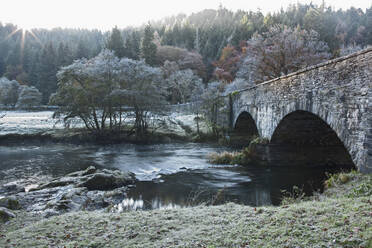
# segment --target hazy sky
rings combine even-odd
[[[149,20],[155,20],[180,13],[190,14],[208,8],[216,9],[221,4],[225,7],[232,10],[242,9],[245,10],[257,10],[259,7],[264,13],[278,10],[282,7],[286,8],[289,4],[298,2],[307,3],[311,1],[299,0],[192,0],[152,0],[148,1],[142,0],[42,0],[1,0],[0,5],[0,22],[5,23],[10,22],[27,29],[37,27],[43,28],[64,27],[87,28],[91,29],[96,28],[104,30],[110,29],[117,24],[118,27],[135,26],[145,23]],[[326,2],[329,6],[346,9],[352,6],[364,9],[371,7],[371,0],[355,0],[351,1],[343,0],[328,0]],[[322,0],[312,0],[313,3],[320,4]]]

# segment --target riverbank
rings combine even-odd
[[[210,129],[205,120],[199,120],[199,130],[197,129],[196,120],[196,116],[191,114],[173,114],[169,116],[154,120],[155,122],[149,128],[147,133],[141,136],[136,135],[129,125],[119,131],[111,131],[96,133],[89,132],[79,120],[75,120],[73,125],[68,128],[63,127],[63,121],[59,119],[52,119],[53,111],[38,111],[34,112],[24,111],[2,111],[0,114],[4,118],[0,118],[0,145],[39,142],[70,143],[79,144],[83,143],[96,144],[113,144],[122,143],[145,144],[169,143],[174,142],[207,141],[212,137],[209,137]]]
[[[67,214],[31,223],[25,226],[23,218],[33,220],[21,211],[16,211],[17,217],[1,227],[0,247],[160,247],[310,247],[372,247],[372,175],[362,175],[358,173],[349,173],[342,176],[334,176],[327,184],[329,188],[322,194],[317,194],[310,198],[294,200],[291,204],[276,207],[272,206],[257,208],[230,203],[219,206],[202,206],[167,210],[135,211],[120,213],[89,212],[85,211]]]
[[[157,133],[149,133],[141,137],[138,137],[132,134],[128,131],[94,134],[84,129],[73,128],[75,129],[59,129],[29,134],[15,134],[15,133],[0,135],[0,145],[15,145],[33,143],[48,143],[46,142],[59,143],[84,144],[97,144],[99,145],[125,143],[138,144],[156,144],[176,142],[188,142],[192,140],[191,137],[185,136],[170,132]]]

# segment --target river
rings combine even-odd
[[[212,165],[207,162],[208,154],[229,149],[228,148],[210,144],[180,143],[149,145],[120,144],[103,146],[95,145],[80,145],[48,143],[0,145],[0,183],[13,182],[33,178],[36,184],[40,178],[62,176],[68,173],[84,169],[92,165],[101,168],[117,169],[134,172],[139,182],[128,192],[128,196],[117,208],[122,209],[147,209],[180,207],[204,203],[221,203],[229,201],[255,206],[276,204],[280,203],[282,190],[290,191],[294,185],[298,186],[308,192],[321,188],[326,172],[331,170],[324,168],[300,168],[283,166],[266,168],[255,166],[246,167],[235,165]],[[27,133],[48,129],[53,123],[50,119],[51,112],[34,112],[25,116],[20,112],[6,114],[12,121],[3,120],[2,134],[14,132]]]

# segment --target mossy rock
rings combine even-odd
[[[340,174],[339,177],[340,182],[343,184],[348,183],[346,182],[350,181],[350,177],[346,174]]]
[[[8,197],[2,198],[0,200],[0,207],[4,207],[13,210],[18,210],[22,207],[21,206],[19,202],[16,198],[11,196],[12,197]]]
[[[2,207],[0,207],[0,223],[4,223],[8,221],[12,218],[15,218],[15,214],[10,211],[9,209]]]

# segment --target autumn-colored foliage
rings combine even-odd
[[[158,64],[164,65],[166,61],[171,62],[176,62],[179,69],[184,70],[190,69],[201,78],[206,78],[206,68],[204,64],[202,56],[196,52],[191,52],[185,49],[171,46],[158,46],[157,53],[157,60]]]
[[[222,81],[226,83],[229,83],[233,81],[238,70],[239,62],[241,58],[241,52],[237,51],[234,46],[230,45],[229,45],[222,49],[221,55],[218,61],[214,62],[213,64],[216,68],[214,72],[214,75],[217,79]]]

